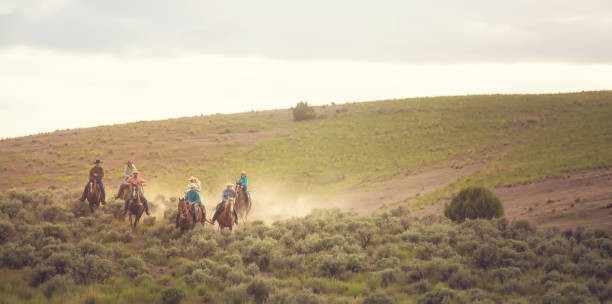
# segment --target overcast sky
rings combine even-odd
[[[289,107],[304,99],[314,104],[418,96],[491,93],[530,93],[612,89],[612,1],[517,0],[509,1],[239,1],[143,1],[0,0],[0,137],[18,136],[59,129],[222,112],[226,113]]]

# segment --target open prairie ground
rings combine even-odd
[[[107,170],[106,181],[110,194],[120,182],[124,161],[133,159],[149,183],[147,190],[150,196],[176,196],[184,190],[187,176],[196,175],[204,184],[203,194],[209,208],[217,202],[224,182],[235,181],[240,170],[248,170],[250,177],[250,188],[261,209],[254,211],[258,217],[267,221],[290,215],[305,215],[313,208],[330,206],[371,212],[382,205],[405,204],[412,210],[442,210],[429,206],[447,202],[462,186],[478,184],[493,188],[500,194],[510,218],[530,218],[538,225],[555,224],[572,226],[580,224],[591,226],[610,225],[610,210],[601,209],[610,203],[609,195],[603,193],[589,201],[593,187],[610,194],[605,173],[602,179],[595,177],[591,187],[575,187],[564,202],[580,200],[574,207],[544,203],[561,193],[567,185],[545,189],[546,194],[529,185],[529,198],[516,198],[526,184],[551,180],[572,180],[573,174],[610,167],[612,158],[612,91],[600,91],[565,94],[519,95],[493,95],[417,98],[341,104],[316,107],[317,118],[311,121],[293,122],[290,110],[259,111],[228,115],[199,116],[70,130],[4,140],[0,141],[0,188],[45,188],[49,186],[81,188],[93,160],[102,159]]]
[[[0,303],[365,303],[547,303],[609,303],[612,299],[612,91],[565,94],[460,96],[377,101],[316,107],[317,119],[294,123],[289,110],[280,110],[191,117],[54,132],[0,141]],[[176,197],[184,193],[188,177],[195,174],[203,183],[203,199],[210,217],[225,182],[235,180],[241,170],[248,170],[254,206],[247,222],[242,222],[231,232],[206,224],[182,233],[175,227],[177,216]],[[108,198],[117,190],[125,161],[132,158],[150,184],[144,189],[153,211],[135,228],[129,227],[122,213],[124,202],[112,199],[93,213],[78,199],[93,160],[104,160]],[[443,207],[459,189],[473,185],[488,186],[501,200],[505,209],[505,218],[454,223],[442,216]]]

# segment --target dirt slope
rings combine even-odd
[[[568,178],[550,180],[520,186],[497,188],[492,191],[500,198],[504,206],[506,216],[509,220],[526,219],[539,227],[558,226],[562,228],[570,228],[581,226],[592,228],[597,227],[612,231],[612,170],[599,169],[569,175]],[[414,213],[414,215],[419,217],[431,214],[438,214],[443,213],[443,204],[449,202],[441,202]]]

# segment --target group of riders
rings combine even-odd
[[[150,216],[148,201],[144,195],[142,186],[146,185],[146,181],[141,176],[133,161],[129,159],[124,170],[124,180],[121,185],[117,194],[113,198],[118,199],[123,191],[131,186],[136,191],[130,191],[124,201],[124,206],[123,215],[127,213],[129,201],[135,197],[137,191],[144,206],[146,214]],[[104,170],[102,166],[102,161],[96,160],[93,167],[89,170],[89,180],[79,200],[83,201],[87,198],[92,182],[96,182],[100,186],[101,194],[101,203],[106,205],[106,196],[104,184],[102,180],[104,176]],[[189,180],[188,188],[185,194],[185,201],[191,204],[191,210],[195,223],[196,213],[196,205],[204,206],[199,195],[202,189],[201,184],[198,178],[191,176]],[[223,209],[227,200],[231,198],[236,198],[236,192],[233,188],[235,184],[227,183],[222,195],[222,201],[216,206],[216,210],[212,220],[212,224],[216,221],[218,216]],[[247,204],[251,203],[248,191],[247,192],[248,180],[246,171],[242,171],[239,178],[236,183],[236,188],[245,196]],[[238,224],[238,215],[234,208],[234,212],[235,223]],[[177,226],[178,224],[178,215],[177,217]]]

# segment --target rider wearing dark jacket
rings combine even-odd
[[[89,174],[89,178],[88,182],[85,187],[81,198],[78,200],[84,201],[86,198],[89,192],[89,183],[92,181],[96,181],[100,186],[102,193],[102,204],[106,204],[105,197],[105,187],[103,182],[102,179],[104,175],[104,169],[100,166],[103,162],[99,160],[94,161],[95,166],[90,169]]]

